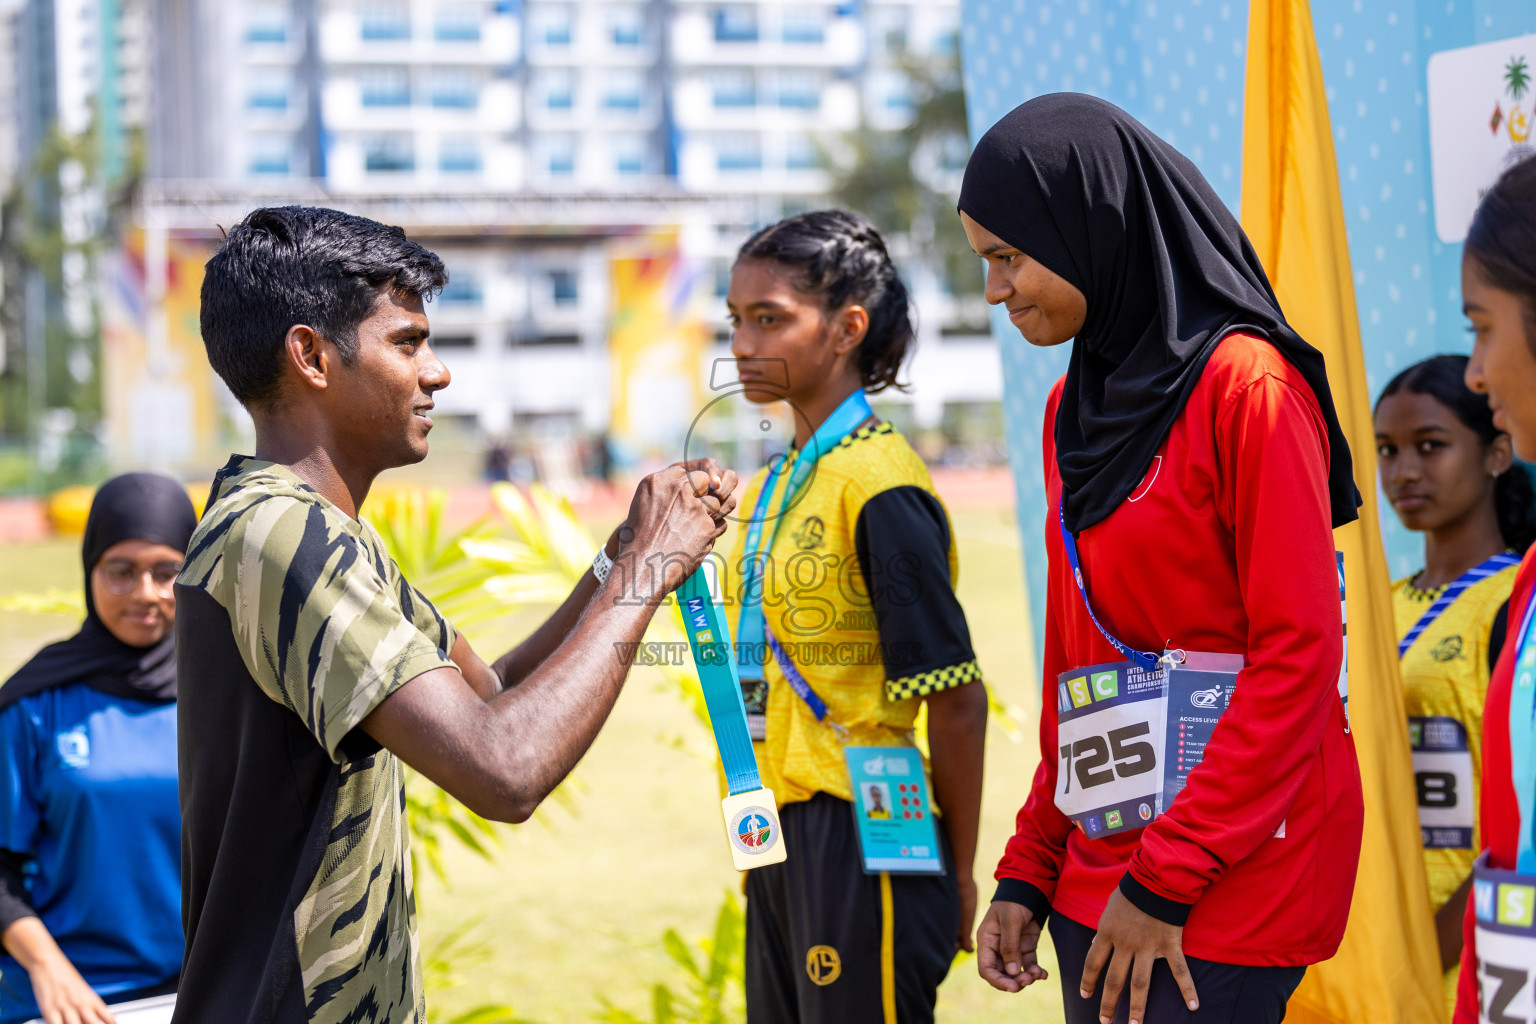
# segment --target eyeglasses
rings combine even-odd
[[[115,596],[124,596],[136,591],[145,575],[149,575],[156,591],[163,597],[173,596],[175,582],[182,568],[182,562],[161,562],[145,569],[123,559],[100,562],[95,569],[105,589]]]

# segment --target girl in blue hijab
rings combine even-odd
[[[127,474],[105,483],[93,501],[82,544],[87,617],[77,635],[45,648],[0,687],[0,946],[0,1024],[33,1020],[110,1024],[109,1004],[174,991],[182,959],[173,586],[197,518],[182,485],[155,474]]]

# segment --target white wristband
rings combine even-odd
[[[606,553],[605,548],[600,548],[593,559],[591,568],[594,576],[600,585],[606,582],[614,564],[613,560]]]

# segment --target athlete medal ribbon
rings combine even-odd
[[[773,791],[763,787],[754,752],[740,673],[749,664],[733,654],[730,627],[707,572],[713,565],[705,563],[680,587],[677,596],[728,786],[728,795],[721,804],[734,865],[740,871],[785,861],[786,854]],[[813,435],[799,459],[786,459],[769,473],[748,528],[746,545],[748,566],[743,591],[743,609],[739,625],[743,644],[762,644],[761,595],[749,602],[762,575],[755,572],[768,500],[782,478],[788,478],[776,519],[780,518],[806,481],[816,460],[872,414],[863,391],[857,391],[843,402]],[[751,663],[757,680],[761,680],[761,660]]]
[[[785,861],[786,853],[773,792],[763,787],[747,724],[746,710],[734,658],[730,657],[731,639],[725,616],[712,588],[703,565],[680,587],[677,596],[728,786],[728,795],[721,804],[734,866],[741,871]]]

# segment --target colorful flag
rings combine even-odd
[[[1368,1021],[1390,1024],[1442,1024],[1446,1014],[1423,862],[1404,704],[1395,651],[1389,575],[1377,521],[1374,435],[1327,101],[1307,0],[1250,0],[1241,220],[1271,280],[1289,324],[1324,354],[1338,414],[1354,458],[1356,479],[1365,500],[1359,521],[1335,531],[1335,542],[1345,556],[1348,614],[1349,713],[1364,787],[1365,827],[1351,913],[1342,946],[1334,958],[1311,968],[1289,1004],[1286,1024],[1339,1024]],[[1319,865],[1322,870],[1348,870],[1348,865]]]

